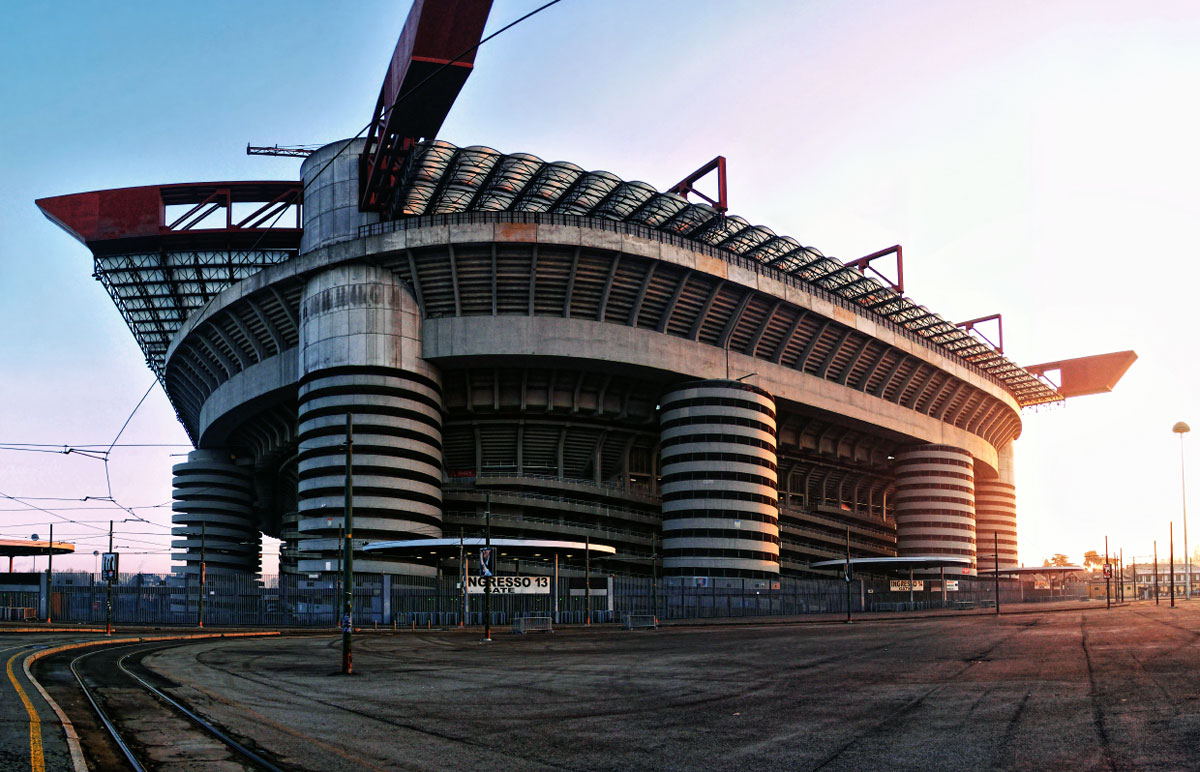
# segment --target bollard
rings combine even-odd
[[[378,629],[378,623],[377,619],[374,623],[374,630],[377,631]]]
[[[415,617],[414,617],[411,622],[412,626],[412,632],[416,633],[415,632]]]
[[[431,628],[431,618],[427,618],[427,630],[430,630]]]
[[[393,631],[396,631],[397,629],[397,622],[394,618],[393,623]]]

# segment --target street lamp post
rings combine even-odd
[[[1191,563],[1188,548],[1186,512],[1186,479],[1185,474],[1183,436],[1191,430],[1187,423],[1180,421],[1174,425],[1172,431],[1180,436],[1181,483],[1183,540],[1185,567],[1185,599],[1190,600],[1191,590]]]

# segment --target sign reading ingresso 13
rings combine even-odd
[[[483,578],[474,576],[468,579],[468,593],[485,593],[485,582],[492,583],[492,593],[509,594],[550,594],[550,578],[543,576],[500,576]]]

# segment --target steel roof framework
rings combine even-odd
[[[505,154],[483,146],[460,148],[441,140],[418,143],[407,157],[388,213],[392,219],[466,212],[499,212],[546,213],[604,218],[648,226],[745,257],[833,293],[924,338],[948,354],[996,378],[1023,407],[1063,400],[1050,383],[1009,360],[988,342],[913,301],[877,279],[865,275],[856,260],[846,264],[765,227],[752,225],[737,215],[728,216],[709,205],[692,203],[675,193],[661,193],[645,182],[629,182],[603,171],[586,172],[578,166],[563,162],[548,163],[528,154]]]
[[[162,379],[169,343],[191,314],[222,291],[270,265],[284,262],[297,254],[300,239],[302,189],[298,182],[247,181],[168,185],[96,191],[42,199],[36,202],[45,215],[91,249],[94,258],[94,278],[100,281],[128,325],[152,370]],[[181,215],[172,211],[168,223],[168,207],[188,207]]]

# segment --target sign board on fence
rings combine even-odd
[[[945,584],[947,584],[945,588],[947,592],[955,592],[959,590],[959,580],[946,580]]]
[[[550,594],[550,578],[545,576],[509,576],[483,577],[471,576],[468,581],[468,593],[486,593],[485,582],[492,582],[492,592],[500,594]]]
[[[909,580],[890,580],[890,590],[893,592],[907,592],[911,589]],[[924,587],[924,580],[912,580],[912,590],[917,591],[923,591]]]
[[[101,555],[101,575],[103,581],[117,581],[119,558],[119,553],[107,552]]]

